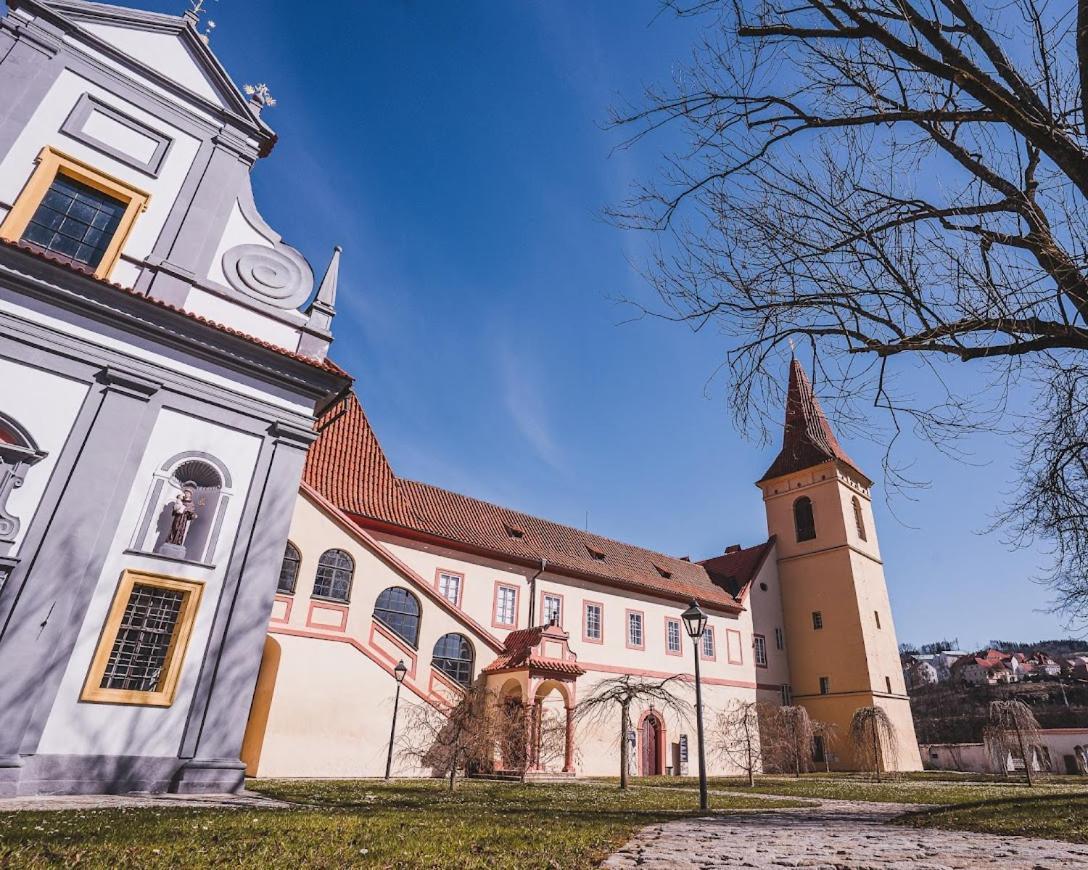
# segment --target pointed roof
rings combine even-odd
[[[798,360],[794,357],[791,361],[782,449],[759,482],[796,472],[834,460],[842,462],[864,477],[857,465],[846,453],[839,443],[815,395],[810,381]]]

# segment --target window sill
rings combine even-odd
[[[341,599],[329,596],[315,594],[311,594],[310,599],[319,601],[346,606],[350,604],[350,599]],[[293,595],[296,593],[278,593],[281,594],[288,594]]]
[[[123,551],[125,555],[130,555],[159,560],[174,563],[194,566],[211,570],[215,569],[216,565],[212,563],[206,563],[195,560],[169,556],[151,551],[147,551],[132,549],[127,549]]]

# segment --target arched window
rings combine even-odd
[[[35,441],[25,429],[13,419],[0,412],[0,554],[5,553],[5,545],[12,544],[20,527],[20,519],[8,509],[8,501],[14,491],[22,485],[28,469],[47,455],[44,451],[39,450]]]
[[[411,645],[417,646],[420,620],[420,606],[415,596],[405,589],[398,587],[390,587],[379,594],[374,611],[374,617]]]
[[[852,504],[858,537],[863,541],[867,541],[867,537],[866,533],[862,508],[860,501],[855,495],[852,499]]]
[[[312,596],[344,602],[349,602],[354,566],[351,556],[339,549],[330,549],[323,553],[319,560]]]
[[[299,551],[292,543],[288,541],[280,570],[277,591],[282,594],[294,594],[297,582],[301,559]]]
[[[434,648],[432,658],[432,666],[441,671],[459,684],[466,687],[471,683],[474,659],[472,644],[463,635],[456,633],[448,633],[439,638]]]
[[[802,496],[794,502],[793,508],[796,536],[797,541],[800,542],[814,539],[816,535],[812,503],[810,498]]]

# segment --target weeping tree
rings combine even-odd
[[[823,759],[826,772],[830,773],[830,763],[832,755],[832,751],[837,745],[839,738],[839,729],[837,723],[817,720],[812,720],[814,742],[817,738],[821,741],[823,748]]]
[[[663,303],[647,310],[722,334],[733,408],[741,429],[766,435],[767,410],[781,408],[779,379],[793,340],[819,348],[816,374],[843,427],[863,419],[867,402],[885,410],[887,444],[906,426],[945,450],[962,436],[1003,423],[1024,451],[1019,489],[997,519],[1019,544],[1038,536],[1053,544],[1056,602],[1077,616],[1088,602],[1088,325],[1088,4],[1022,0],[763,0],[664,0],[676,15],[701,19],[700,40],[673,78],[612,113],[625,148],[662,142],[661,169],[608,211],[618,225],[652,232],[655,245],[646,272]],[[887,453],[885,477],[891,486],[910,484]]]
[[[877,782],[881,782],[881,770],[894,767],[895,757],[896,729],[889,716],[882,707],[872,706],[857,709],[852,717],[849,736],[856,761],[861,768],[873,774]]]
[[[575,716],[578,723],[604,724],[619,710],[619,725],[620,789],[628,789],[629,751],[628,734],[631,728],[631,708],[651,707],[660,712],[669,712],[686,722],[691,710],[691,705],[682,694],[683,680],[682,675],[674,675],[660,680],[656,680],[626,675],[601,680],[593,687],[592,691],[577,704]]]
[[[813,755],[814,735],[813,724],[806,709],[800,706],[786,706],[772,708],[761,722],[761,744],[763,748],[764,761],[778,771],[792,773],[797,777],[810,770]]]
[[[988,712],[987,743],[991,748],[991,752],[1000,755],[1001,769],[1007,774],[1007,759],[1010,753],[1017,754],[1023,759],[1027,786],[1033,786],[1032,764],[1036,748],[1040,743],[1040,726],[1034,715],[1026,704],[1017,700],[997,700],[990,703]]]
[[[761,721],[773,716],[775,708],[762,702],[735,699],[716,715],[711,732],[711,747],[719,756],[739,769],[746,775],[749,787],[755,785],[755,773],[762,767]]]

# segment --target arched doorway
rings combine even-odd
[[[640,774],[645,777],[664,774],[665,724],[655,711],[649,711],[642,716],[639,727],[640,759]]]

